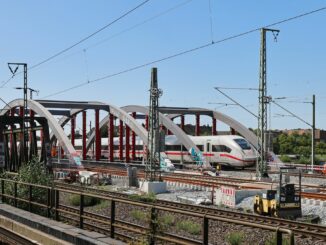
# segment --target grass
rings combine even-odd
[[[231,245],[239,245],[243,242],[244,238],[244,234],[241,232],[233,232],[229,233],[226,237],[227,242]]]
[[[181,221],[176,224],[176,226],[177,230],[181,230],[189,233],[193,235],[199,235],[201,232],[201,226],[198,224],[191,221],[187,221]]]
[[[173,215],[169,214],[165,215],[164,215],[158,218],[158,225],[160,230],[165,230],[170,226],[174,225],[175,223],[175,219]]]
[[[130,199],[134,201],[138,201],[147,203],[151,203],[156,201],[156,197],[154,193],[150,193],[148,194],[138,195],[136,194],[130,195],[129,198]]]
[[[136,220],[140,221],[144,221],[148,219],[148,215],[144,212],[139,210],[133,210],[129,213],[130,215],[130,216]]]
[[[109,201],[105,200],[106,201],[102,201],[94,207],[95,209],[95,211],[99,211],[108,207],[109,205]]]

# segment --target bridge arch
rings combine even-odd
[[[61,144],[66,152],[72,156],[77,156],[77,153],[74,148],[69,139],[66,135],[64,131],[57,121],[53,116],[46,108],[36,101],[32,100],[28,100],[27,103],[28,108],[34,111],[35,112],[39,115],[46,118],[48,120],[48,124],[52,132],[55,136],[61,143]],[[8,103],[3,109],[0,113],[0,115],[3,115],[12,108],[25,106],[24,105],[24,100],[22,99],[17,99]]]
[[[159,113],[159,118],[161,123],[177,137],[185,147],[189,150],[193,148],[198,152],[200,151],[199,150],[195,144],[186,133],[175,124],[172,120],[161,113]],[[139,112],[143,114],[148,115],[149,111],[148,107],[144,106],[134,105],[128,105],[130,106],[126,106],[122,107],[122,109],[128,112]]]
[[[233,128],[241,135],[245,138],[257,149],[258,149],[258,139],[256,135],[246,127],[242,124],[236,120],[220,112],[208,109],[202,108],[194,108],[194,110],[202,111],[205,115],[209,115],[217,120],[218,120],[228,125]],[[173,119],[182,115],[189,114],[193,114],[189,112],[189,113],[182,114],[178,113],[170,114],[167,116],[171,119]]]

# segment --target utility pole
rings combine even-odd
[[[27,64],[25,63],[8,63],[8,66],[14,78],[19,66],[23,66],[24,70],[24,84],[23,88],[24,98],[23,117],[23,122],[22,126],[23,138],[22,143],[23,149],[23,153],[21,157],[22,162],[23,162],[28,159],[27,152],[27,146],[26,142],[28,137],[27,134],[25,122],[26,122],[27,104],[27,88],[28,90],[27,83]],[[15,66],[17,67],[13,70],[11,66]]]
[[[260,63],[259,86],[259,101],[258,124],[258,128],[259,150],[260,154],[256,168],[256,177],[261,178],[268,177],[267,168],[267,146],[266,142],[267,122],[267,105],[270,101],[270,97],[267,96],[267,71],[266,48],[266,32],[272,32],[275,40],[280,30],[269,29],[263,28],[261,30],[261,35],[260,58]]]
[[[159,119],[159,98],[163,93],[161,89],[158,89],[157,72],[157,68],[152,68],[151,77],[150,94],[149,117],[148,141],[147,154],[145,173],[145,177],[147,181],[156,181],[161,179],[160,172],[160,134],[159,130],[160,126]]]
[[[311,173],[315,172],[314,171],[315,157],[315,94],[313,94],[312,103],[313,110],[312,111],[312,134],[311,132],[312,138],[312,144],[311,161]]]

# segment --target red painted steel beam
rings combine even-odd
[[[86,119],[87,115],[86,116],[86,111],[83,111],[82,114],[82,156],[84,160],[87,158],[86,143],[86,127],[87,127],[86,123]]]
[[[74,147],[75,145],[75,134],[76,118],[74,114],[71,118],[71,142]]]
[[[196,136],[200,136],[200,115],[198,114],[196,114],[196,121],[195,130],[195,134]]]
[[[180,127],[184,132],[185,120],[185,116],[183,115],[181,115],[180,120],[181,120]]]
[[[130,129],[126,124],[125,131],[125,140],[126,138],[125,145],[125,155],[126,153],[125,159],[128,164],[130,161]]]
[[[110,162],[113,162],[114,160],[114,140],[113,142],[114,136],[114,117],[111,113],[110,115],[109,128],[109,158]]]
[[[147,114],[145,117],[145,127],[147,131],[149,127],[149,118]]]
[[[12,156],[13,152],[13,143],[14,145],[13,140],[13,127],[11,127],[10,138],[10,157]],[[14,117],[15,113],[15,108],[12,108],[10,111],[11,116]]]
[[[124,121],[120,120],[119,127],[119,160],[121,160],[122,162],[123,158],[123,122]]]
[[[101,156],[101,138],[99,124],[99,109],[96,109],[95,112],[95,152],[95,157],[96,161],[99,161]]]
[[[134,131],[132,131],[132,138],[131,142],[132,140],[131,146],[132,144],[132,160],[134,161],[136,157],[136,135]],[[136,112],[133,112],[132,115],[132,117],[136,119]]]
[[[212,118],[212,135],[217,135],[216,124],[216,118]]]
[[[231,126],[230,131],[231,131],[231,135],[235,135],[236,133],[235,128],[234,130]]]
[[[32,122],[35,114],[33,110],[30,110],[29,114],[30,112],[30,116]],[[29,135],[29,141],[32,142],[33,136],[32,130],[30,130]]]

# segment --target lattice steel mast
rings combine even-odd
[[[145,174],[146,180],[151,181],[156,181],[161,179],[160,166],[160,135],[159,128],[160,130],[159,115],[159,98],[163,93],[161,89],[158,89],[157,72],[157,68],[152,68],[151,77],[150,95],[149,116],[148,142],[146,165]]]
[[[259,87],[259,101],[258,124],[258,129],[257,134],[259,141],[259,151],[260,155],[256,167],[256,176],[259,178],[268,177],[267,168],[267,155],[268,151],[267,150],[266,138],[267,126],[267,106],[270,101],[270,97],[267,96],[267,78],[266,80],[267,75],[266,62],[266,32],[271,31],[274,36],[275,41],[280,30],[269,29],[263,28],[261,30],[261,35],[260,58],[260,64]]]

